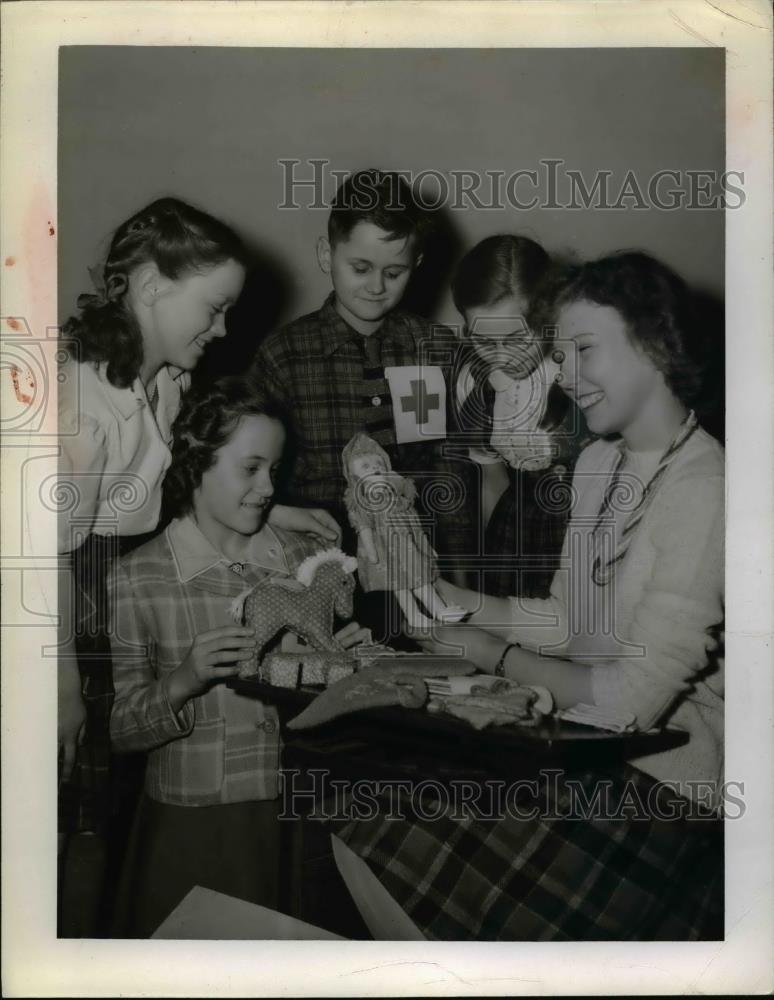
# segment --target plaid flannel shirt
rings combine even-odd
[[[331,510],[347,530],[343,498],[345,487],[342,465],[342,450],[355,433],[363,431],[375,438],[389,454],[396,471],[411,476],[418,487],[420,516],[435,529],[431,541],[439,555],[452,557],[472,553],[475,542],[470,498],[475,495],[474,474],[465,448],[454,448],[450,440],[454,430],[452,396],[448,379],[460,344],[452,331],[398,309],[387,316],[379,330],[368,339],[350,327],[336,311],[332,294],[320,310],[302,317],[270,335],[259,347],[252,373],[291,413],[298,439],[298,455],[285,500],[301,506],[321,505]],[[447,384],[447,440],[432,440],[397,444],[391,399],[383,368],[420,365],[440,366]],[[366,356],[366,339],[379,343],[379,367],[374,368]]]
[[[111,637],[115,691],[110,727],[113,748],[118,751],[150,751],[146,776],[146,791],[153,799],[170,804],[196,806],[276,798],[277,794],[280,741],[276,710],[216,682],[202,695],[190,699],[176,715],[167,698],[168,679],[185,657],[196,634],[233,623],[229,608],[236,597],[270,575],[291,575],[301,561],[318,547],[304,536],[264,526],[269,536],[268,556],[231,564],[207,541],[189,516],[172,522],[166,531],[118,562],[111,583]]]

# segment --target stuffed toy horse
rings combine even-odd
[[[256,629],[256,661],[244,664],[239,676],[248,676],[256,673],[265,647],[283,628],[293,632],[315,649],[345,653],[344,648],[333,635],[334,612],[344,619],[350,619],[353,611],[354,571],[357,567],[357,560],[338,549],[327,549],[306,558],[298,567],[295,578],[270,577],[239,596],[231,607],[234,620]]]

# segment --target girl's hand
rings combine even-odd
[[[325,509],[292,507],[281,505],[274,505],[271,509],[268,516],[268,522],[272,525],[286,530],[309,534],[324,543],[340,544],[341,538],[341,530],[336,520]]]
[[[404,630],[408,636],[416,641],[425,652],[445,655],[458,654],[474,663],[480,670],[492,673],[506,647],[506,642],[481,629],[469,626],[436,625],[429,630]]]
[[[434,585],[446,605],[463,607],[466,611],[473,612],[481,608],[481,596],[478,592],[462,587],[443,579],[439,578]]]
[[[187,655],[178,668],[170,675],[167,692],[169,702],[176,714],[189,699],[203,692],[211,682],[225,679],[238,674],[242,662],[251,660],[255,654],[255,633],[253,629],[240,626],[224,626],[196,635]]]
[[[346,650],[364,643],[372,644],[372,637],[370,629],[364,627],[360,627],[356,621],[350,622],[335,634],[334,637]]]
[[[58,671],[58,741],[59,751],[63,756],[60,781],[69,781],[74,766],[78,744],[86,718],[86,711],[82,697],[80,675],[76,662],[67,660],[63,658]]]

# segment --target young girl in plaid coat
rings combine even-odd
[[[144,791],[131,837],[114,930],[118,936],[149,936],[195,884],[277,909],[278,901],[278,777],[280,741],[276,709],[228,688],[224,682],[256,655],[254,629],[233,624],[232,604],[246,589],[268,579],[287,580],[318,546],[303,534],[272,527],[267,520],[284,451],[287,427],[281,411],[245,378],[224,378],[190,393],[175,424],[171,464],[164,482],[165,505],[174,516],[164,531],[120,561],[111,595],[111,636],[116,695],[109,727],[113,746],[117,752],[149,751]],[[365,637],[352,622],[337,635],[346,647]]]

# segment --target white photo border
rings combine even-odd
[[[308,995],[327,996],[740,993],[761,994],[772,990],[772,800],[772,718],[774,691],[771,666],[773,441],[772,247],[771,10],[766,0],[650,0],[483,2],[187,2],[63,2],[6,3],[2,7],[2,336],[45,338],[56,325],[57,70],[59,45],[132,45],[418,47],[538,47],[721,46],[727,50],[727,169],[744,171],[745,205],[726,214],[726,254],[728,507],[727,512],[727,778],[745,781],[745,817],[727,824],[726,942],[679,943],[539,944],[306,942],[226,942],[57,940],[53,904],[56,884],[55,661],[38,656],[11,625],[3,629],[2,716],[3,989],[6,996]],[[42,515],[25,522],[15,490],[3,490],[3,538],[21,530],[28,551],[23,590],[11,581],[22,578],[12,557],[3,563],[3,623],[12,622],[14,601],[55,608],[55,579],[43,553],[55,552],[53,519]],[[3,441],[3,475],[14,475],[25,446],[56,472],[55,408],[51,406],[34,438]]]

